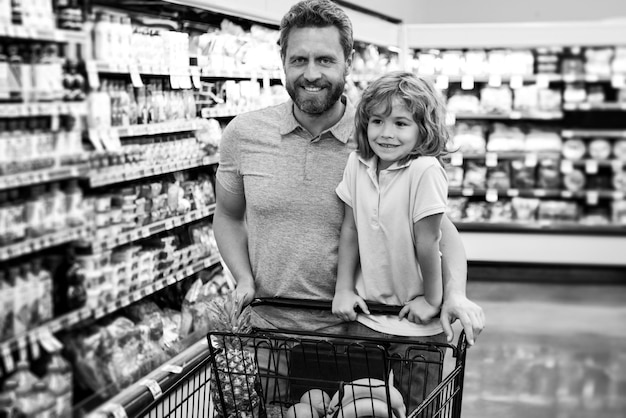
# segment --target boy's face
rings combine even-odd
[[[368,122],[367,132],[369,144],[372,150],[379,158],[378,166],[380,170],[388,168],[391,164],[408,156],[410,152],[416,148],[419,140],[419,128],[417,124],[413,119],[413,115],[402,101],[396,98],[392,102],[391,114],[385,115],[387,108],[382,104],[374,108]]]
[[[292,28],[289,35],[287,46],[283,60],[287,90],[291,98],[302,112],[310,114],[320,114],[331,108],[339,99],[344,91],[345,79],[351,64],[351,57],[345,57],[340,42],[339,30],[333,26],[319,28],[315,27]]]

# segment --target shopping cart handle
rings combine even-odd
[[[332,301],[322,300],[307,300],[292,298],[273,298],[270,297],[266,298],[256,298],[251,303],[252,306],[257,306],[261,305],[291,308],[326,310],[332,310]],[[403,306],[386,305],[378,302],[366,301],[371,314],[376,314],[398,315]],[[361,312],[359,308],[357,306],[357,312]]]

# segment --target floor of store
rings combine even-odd
[[[487,324],[476,345],[468,351],[462,418],[588,418],[624,418],[626,408],[626,286],[606,286],[500,283],[493,282],[469,282],[468,295],[483,307],[487,317]]]

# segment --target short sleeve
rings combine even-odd
[[[237,133],[236,120],[234,120],[224,129],[219,148],[220,156],[219,164],[216,175],[217,182],[229,192],[240,195],[244,193],[243,186],[243,178],[241,174],[241,167],[240,163],[241,159],[239,143],[240,139]]]
[[[414,209],[412,215],[414,223],[428,216],[436,214],[445,213],[447,206],[448,181],[445,171],[439,162],[435,161],[432,165],[428,166],[423,172],[420,177],[415,192]]]
[[[356,166],[358,163],[358,159],[357,155],[354,150],[349,156],[347,161],[342,180],[336,188],[336,192],[339,198],[346,204],[351,207],[353,207],[353,192],[355,184]]]

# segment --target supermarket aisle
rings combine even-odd
[[[626,409],[626,305],[626,286],[599,286],[535,285],[481,282],[468,284],[468,295],[483,306],[487,315],[487,326],[479,340],[479,344],[469,351],[465,382],[463,418],[624,418]]]

